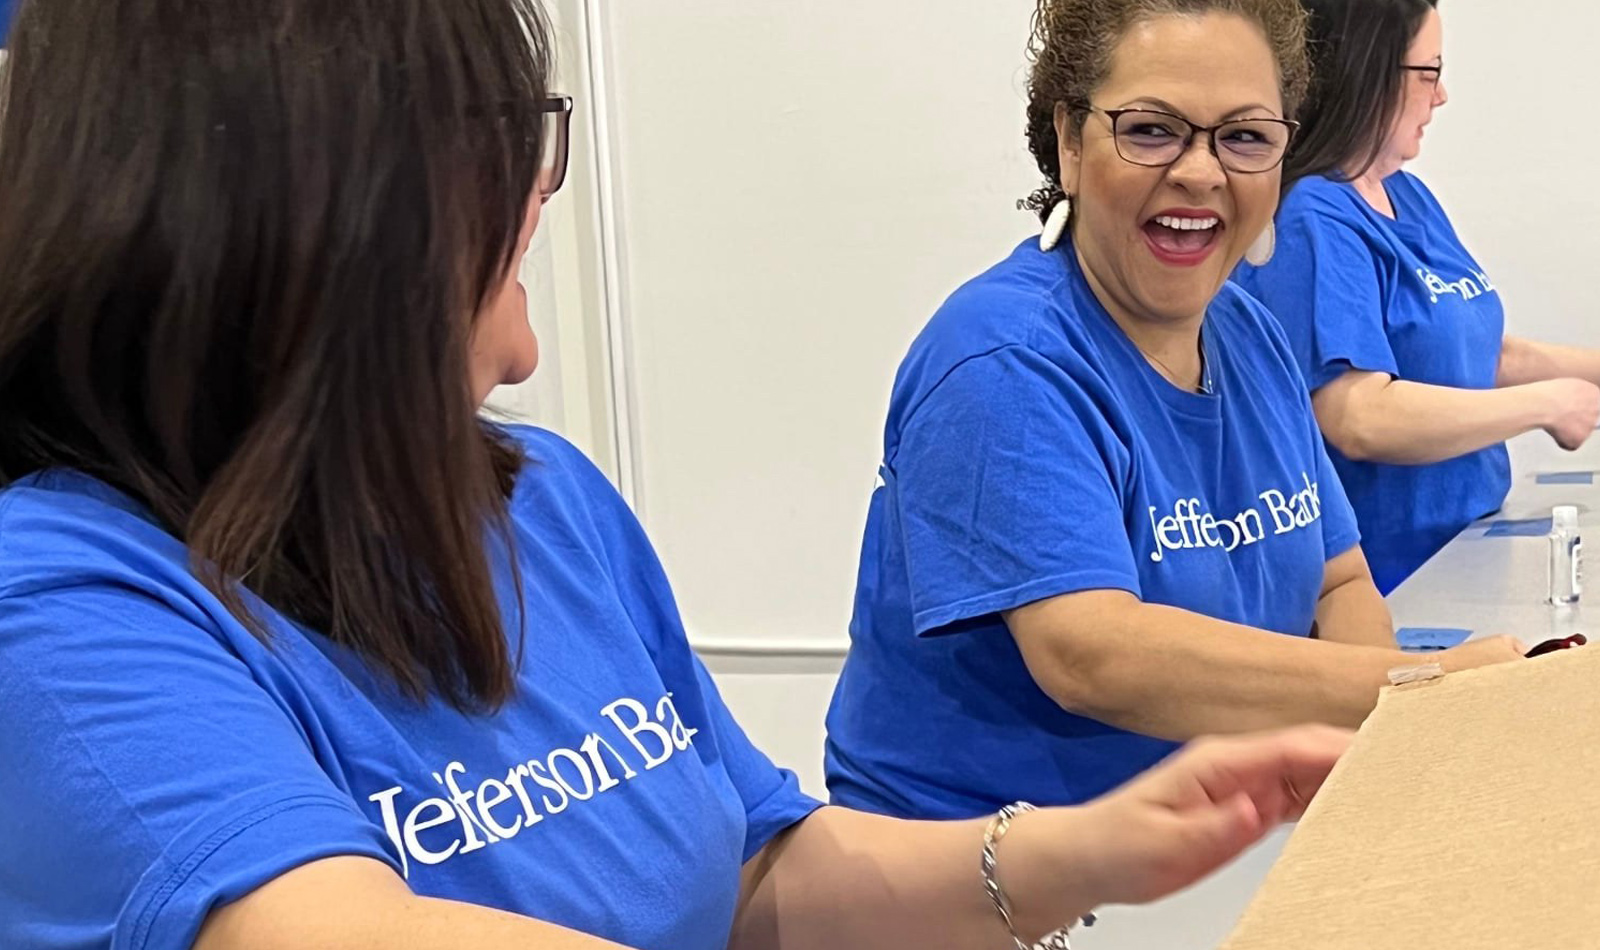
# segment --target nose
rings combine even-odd
[[[1195,135],[1185,152],[1169,167],[1168,176],[1174,183],[1190,191],[1216,190],[1226,185],[1227,176],[1215,152],[1212,133],[1200,133]]]
[[[1433,105],[1436,108],[1443,106],[1449,101],[1449,95],[1442,78],[1435,87],[1435,91]]]

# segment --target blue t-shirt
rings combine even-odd
[[[208,911],[307,861],[334,855],[366,856],[389,863],[417,893],[497,907],[647,949],[718,950],[726,946],[744,861],[817,805],[746,739],[688,646],[666,581],[642,530],[603,476],[569,444],[538,430],[514,430],[531,461],[513,497],[513,523],[527,617],[515,699],[493,715],[464,715],[440,703],[412,704],[330,641],[262,607],[277,644],[269,650],[189,574],[186,549],[125,495],[72,471],[38,473],[0,494],[0,948],[169,950],[188,947]],[[517,614],[504,557],[498,583],[508,618]]]
[[[851,649],[830,709],[826,763],[830,792],[837,803],[889,814],[924,817],[973,817],[1020,798],[1049,805],[1084,802],[1156,763],[1177,746],[1066,712],[1034,683],[1000,612],[1070,592],[1118,588],[1158,603],[1293,636],[1310,635],[1328,561],[1359,543],[1354,520],[1328,462],[1304,387],[1284,340],[1263,307],[1229,284],[1208,309],[1202,333],[1212,395],[1179,391],[1154,370],[1090,292],[1071,246],[1045,254],[1029,239],[1006,260],[954,293],[914,343],[896,378],[886,429],[881,484],[871,498],[856,592]]]
[[[1494,389],[1505,326],[1501,294],[1462,244],[1440,204],[1417,178],[1401,171],[1384,182],[1397,216],[1392,220],[1373,209],[1350,185],[1315,176],[1298,182],[1287,195],[1277,217],[1278,242],[1273,260],[1263,268],[1242,267],[1237,279],[1280,320],[1312,392],[1353,369],[1385,373],[1398,379],[1453,388]],[[1358,518],[1367,555],[1380,591],[1389,593],[1471,522],[1500,508],[1511,485],[1507,448],[1498,445],[1432,465],[1404,466],[1352,461],[1330,446],[1330,452]]]

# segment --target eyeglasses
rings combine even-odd
[[[1405,71],[1420,73],[1432,84],[1436,85],[1442,80],[1443,62],[1431,65],[1402,65],[1401,69]]]
[[[1195,124],[1180,116],[1161,111],[1140,109],[1106,110],[1090,105],[1088,109],[1106,116],[1111,122],[1115,146],[1121,158],[1130,163],[1147,167],[1165,167],[1176,163],[1191,147],[1195,137],[1203,133],[1209,137],[1210,150],[1225,170],[1238,173],[1253,174],[1268,172],[1281,164],[1299,124],[1290,120],[1271,118],[1252,118],[1232,120],[1208,127]]]
[[[568,167],[570,132],[570,121],[574,103],[571,96],[552,96],[544,99],[536,106],[542,121],[542,153],[537,185],[542,197],[547,200],[557,192],[564,182]]]

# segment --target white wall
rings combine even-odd
[[[1562,342],[1600,344],[1590,283],[1600,242],[1589,222],[1600,216],[1600,190],[1593,185],[1600,158],[1600,129],[1581,115],[1594,87],[1594,36],[1600,32],[1600,6],[1581,0],[1545,0],[1521,4],[1481,0],[1444,0],[1446,86],[1452,100],[1437,115],[1415,168],[1437,192],[1468,245],[1507,300],[1509,332]]]
[[[876,474],[881,428],[892,372],[912,336],[954,284],[1003,254],[1031,225],[1013,204],[1035,181],[1022,145],[1019,73],[1031,4],[1019,0],[909,4],[852,0],[696,0],[688,3],[630,2],[608,5],[636,406],[640,511],[667,562],[696,641],[843,643],[865,504]]]

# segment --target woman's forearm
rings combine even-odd
[[[194,950],[371,950],[476,950],[483,947],[537,947],[543,950],[623,950],[618,944],[540,921],[482,906],[414,895],[392,869],[378,861],[357,857],[336,857],[310,863],[285,874],[210,915],[193,944]]]
[[[1497,386],[1505,387],[1561,378],[1576,378],[1600,385],[1600,349],[1553,344],[1507,336],[1503,342],[1497,376]]]
[[[901,820],[839,808],[824,808],[813,815],[765,850],[746,870],[743,901],[729,950],[872,950],[888,946],[1006,947],[1011,940],[982,886],[978,865],[986,819],[950,822]],[[1080,863],[1068,860],[1074,840],[1084,837],[1079,809],[1052,809],[1020,817],[1012,833],[1002,842],[1000,877],[1018,915],[1018,931],[1031,941],[1092,910],[1104,897],[1094,893]]]
[[[996,878],[1007,896],[1017,936],[1028,945],[1104,904],[1144,904],[1191,885],[1234,858],[1279,823],[1300,816],[1349,742],[1349,734],[1319,726],[1276,733],[1195,743],[1110,794],[1079,807],[1043,809],[1019,815],[997,846]],[[983,887],[979,859],[986,819],[954,822],[908,821],[825,807],[768,845],[746,868],[731,950],[875,950],[885,947],[1003,948],[1014,944]]]
[[[1346,644],[1268,632],[1168,606],[1144,603],[1125,591],[1092,591],[1055,597],[1008,613],[1006,619],[1035,683],[1065,709],[1135,733],[1186,742],[1199,736],[1250,733],[1309,723],[1357,728],[1371,711],[1392,669],[1417,665],[1419,659],[1396,649]],[[1448,673],[1522,658],[1524,648],[1513,638],[1493,636],[1428,656]]]
[[[1201,735],[1251,732],[1313,722],[1355,728],[1368,716],[1391,669],[1412,662],[1398,650],[1328,642],[1267,632],[1167,606],[1147,604],[1121,592],[1093,592],[1058,598],[1015,611],[1008,621],[1036,682],[1066,709],[1135,733],[1184,742]]]
[[[1546,427],[1559,412],[1558,395],[1547,384],[1537,383],[1490,390],[1462,389],[1395,380],[1381,373],[1350,373],[1318,390],[1312,401],[1326,440],[1349,459],[1399,465],[1427,465],[1474,452],[1503,442],[1523,433]]]

